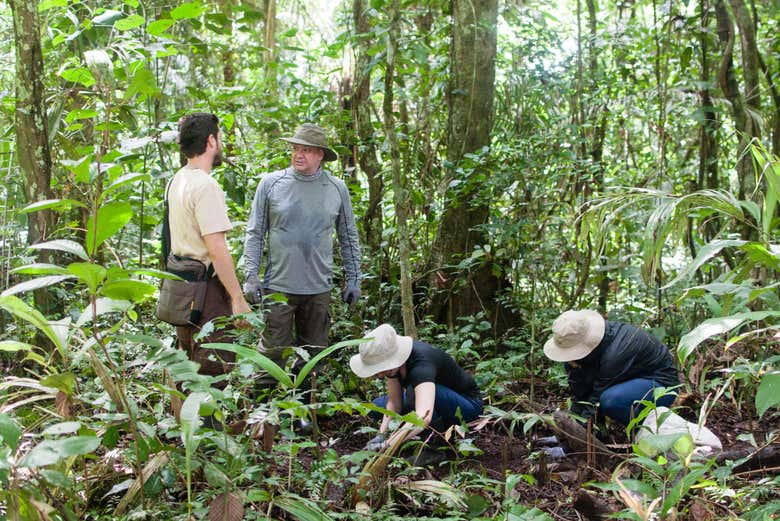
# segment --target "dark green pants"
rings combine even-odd
[[[281,354],[284,349],[292,346],[310,348],[309,352],[313,354],[327,346],[330,326],[330,291],[318,294],[307,295],[284,294],[288,302],[275,301],[271,298],[265,298],[265,329],[263,335],[263,345],[262,352],[278,363],[281,359]],[[267,297],[275,292],[268,292]]]

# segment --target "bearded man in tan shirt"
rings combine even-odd
[[[218,117],[208,113],[193,113],[182,118],[179,123],[179,143],[182,154],[188,158],[187,163],[171,179],[167,188],[172,254],[199,260],[205,264],[213,275],[209,279],[202,316],[198,324],[187,326],[177,326],[177,339],[179,347],[187,352],[190,359],[201,364],[200,373],[215,376],[228,372],[236,357],[233,353],[200,348],[200,343],[219,342],[228,342],[229,328],[216,331],[200,342],[195,342],[193,336],[205,323],[218,317],[234,315],[251,312],[236,275],[234,264],[226,243],[226,233],[233,228],[228,217],[224,191],[210,174],[213,167],[219,166],[222,161],[222,145]]]

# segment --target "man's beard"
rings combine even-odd
[[[222,150],[220,150],[214,155],[212,163],[212,167],[217,167],[223,164],[223,159]]]

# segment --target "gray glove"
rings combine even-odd
[[[262,300],[262,285],[257,275],[250,275],[246,280],[243,287],[244,294],[247,301],[252,304],[259,304]]]
[[[560,446],[554,446],[552,447],[543,447],[542,449],[545,453],[548,458],[555,460],[559,460],[565,458],[566,454],[564,448]]]
[[[386,433],[378,433],[375,437],[368,441],[365,447],[365,450],[370,450],[375,451],[382,450],[386,445]]]
[[[342,299],[347,305],[354,306],[358,302],[361,295],[361,291],[359,286],[349,284],[345,289],[342,294]]]

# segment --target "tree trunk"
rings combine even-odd
[[[385,89],[383,107],[385,132],[390,148],[395,211],[397,223],[401,290],[401,306],[405,335],[417,338],[417,333],[414,313],[413,296],[410,269],[410,257],[411,251],[407,221],[409,213],[409,201],[402,177],[400,151],[396,134],[394,111],[394,77],[398,35],[399,0],[393,0],[389,30],[387,34],[387,59],[384,85]]]
[[[380,164],[378,159],[374,128],[371,117],[370,91],[372,68],[372,59],[368,53],[371,43],[371,28],[368,10],[370,6],[366,0],[353,0],[353,18],[357,35],[356,59],[351,106],[357,141],[353,152],[362,171],[366,176],[368,184],[368,205],[363,216],[362,223],[365,243],[371,259],[386,259],[381,250],[383,222],[381,205],[384,187]],[[368,295],[380,295],[379,288],[382,281],[388,277],[388,262],[380,262],[378,267],[379,275],[369,281]],[[381,306],[383,300],[378,297],[377,302],[377,320],[382,321],[384,317],[384,311]]]
[[[705,86],[710,84],[710,66],[708,57],[709,49],[708,42],[709,38],[708,31],[710,16],[710,6],[708,0],[699,0],[701,25],[700,37],[701,59],[701,73],[700,77],[702,88],[699,92],[701,119],[699,127],[699,157],[698,174],[696,189],[719,189],[718,168],[718,146],[717,135],[719,124],[717,113],[715,109],[710,90]],[[714,238],[718,230],[718,222],[714,219],[708,219],[704,231],[704,238],[707,243]],[[696,253],[692,251],[692,255],[695,259]]]
[[[489,256],[479,259],[471,269],[462,274],[448,266],[456,265],[463,259],[469,257],[476,246],[485,246],[486,234],[477,227],[486,223],[489,215],[489,205],[481,191],[480,175],[487,175],[482,165],[465,165],[472,172],[461,174],[455,174],[461,166],[465,155],[479,151],[490,144],[494,90],[496,43],[497,0],[452,0],[453,17],[452,42],[450,61],[451,81],[449,93],[448,146],[447,157],[452,166],[444,182],[447,187],[445,207],[432,251],[431,287],[445,287],[446,291],[434,294],[430,310],[436,320],[446,320],[452,328],[456,316],[470,316],[484,310],[496,327],[500,312],[491,310],[500,287],[500,279],[494,274]],[[454,283],[462,276],[464,283]]]
[[[25,195],[28,203],[53,198],[51,187],[52,162],[48,138],[48,129],[43,80],[44,75],[37,0],[11,0],[10,5],[12,12],[15,38],[16,78],[15,90],[16,96],[15,122],[17,153],[25,179],[24,183]],[[47,209],[28,214],[28,243],[34,244],[45,240],[54,227],[54,214]],[[51,312],[51,304],[48,293],[44,290],[35,291],[35,303],[39,310],[45,314]],[[46,250],[39,250],[38,256],[39,262],[49,262],[50,258]]]
[[[737,153],[737,171],[740,182],[738,192],[738,199],[744,199],[751,195],[755,185],[755,177],[752,162],[751,155],[744,152],[750,141],[751,129],[756,126],[750,123],[746,106],[746,102],[740,91],[734,66],[734,52],[735,34],[732,17],[724,0],[716,0],[715,9],[717,19],[718,33],[722,55],[718,77],[720,85],[731,106],[732,115],[739,138]],[[744,231],[743,235],[749,233],[749,229]]]

